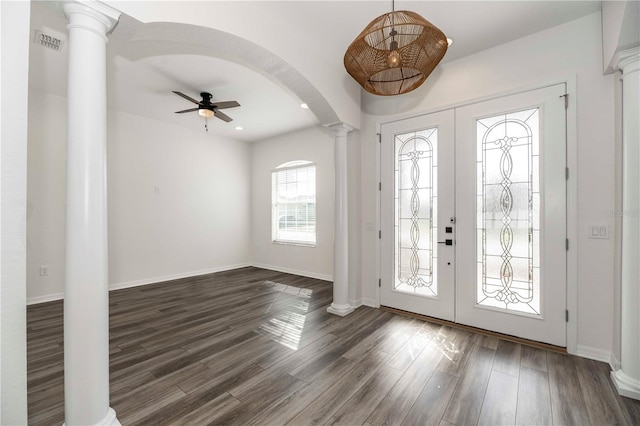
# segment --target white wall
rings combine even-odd
[[[577,178],[577,220],[578,240],[575,246],[578,253],[578,299],[577,346],[580,353],[593,357],[605,358],[612,352],[613,313],[613,240],[588,240],[589,225],[613,225],[612,217],[606,214],[614,208],[614,75],[603,76],[600,12],[459,60],[444,64],[438,68],[421,88],[402,98],[377,98],[365,94],[363,99],[362,140],[362,212],[361,227],[376,221],[377,165],[375,135],[377,124],[399,115],[417,114],[502,93],[543,84],[553,80],[575,77],[577,82],[577,170],[572,171],[572,176]],[[375,269],[375,247],[377,236],[375,230],[363,230],[362,243],[362,260],[363,298],[376,300],[377,275]]]
[[[287,272],[328,280],[332,280],[333,268],[333,228],[334,180],[333,139],[324,128],[314,127],[258,142],[252,144],[252,253],[254,265]],[[316,247],[309,247],[272,243],[271,216],[271,173],[278,165],[295,160],[306,160],[316,163],[316,235]]]
[[[216,138],[213,124],[210,132],[204,132],[204,126],[190,129],[115,111],[108,111],[108,126],[109,273],[111,288],[147,283],[244,266],[250,264],[250,187],[249,148],[246,143]],[[64,290],[66,135],[66,99],[45,93],[31,94],[29,117],[28,191],[28,239],[27,266],[28,298],[31,303],[60,298]],[[39,275],[40,265],[49,265],[49,275],[45,277]]]
[[[182,128],[124,113],[111,112],[109,123],[109,230],[110,282],[116,285],[181,275],[192,275],[247,265],[250,260],[250,152],[247,143],[221,139],[215,136],[215,126],[221,123],[209,123],[210,131],[205,133],[204,124],[192,129]]]
[[[50,296],[60,298],[64,288],[66,197],[66,128],[67,120],[66,113],[67,103],[66,98],[30,91],[29,96],[29,120],[27,204],[27,297],[30,302],[39,300],[43,296],[47,301]],[[40,266],[48,266],[49,276],[40,276],[39,271]]]
[[[10,2],[2,1],[0,5],[1,74],[0,87],[1,95],[0,195],[0,379],[0,425],[27,424],[26,340],[25,277],[26,249],[25,245],[26,231],[26,173],[27,111],[30,2]]]

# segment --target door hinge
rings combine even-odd
[[[566,242],[566,251],[569,251],[569,240],[567,237]]]
[[[379,230],[379,239],[381,239],[381,230]]]
[[[376,133],[378,140],[379,143],[381,143],[381,135],[380,133]]]
[[[568,180],[569,180],[569,169],[567,166],[565,169],[565,179]]]
[[[569,94],[563,94],[565,95],[560,95],[560,98],[564,98],[565,108],[566,109],[568,109],[569,104],[568,97],[569,99]]]
[[[379,287],[381,287],[381,279],[378,280]]]
[[[379,191],[383,190],[382,189],[382,185],[380,181],[379,183]]]
[[[569,311],[567,310],[565,310],[565,316],[566,322],[569,322]]]

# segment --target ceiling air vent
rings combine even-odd
[[[63,43],[61,39],[45,33],[36,29],[34,39],[34,43],[49,49],[56,51],[60,51]]]

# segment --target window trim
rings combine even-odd
[[[274,180],[277,173],[282,172],[299,169],[309,168],[313,167],[315,184],[314,199],[314,206],[317,206],[317,176],[317,165],[315,162],[306,160],[296,160],[283,163],[271,171],[271,188],[272,192],[271,201],[271,240],[272,244],[306,247],[317,247],[317,212],[314,221],[314,242],[296,240],[280,239],[277,238],[278,227],[276,209],[279,204],[273,199],[276,192],[274,184]]]

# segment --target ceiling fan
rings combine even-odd
[[[231,122],[233,119],[220,111],[218,110],[237,107],[241,105],[236,101],[221,101],[211,102],[212,95],[207,92],[199,93],[203,100],[197,101],[189,96],[177,91],[172,92],[195,104],[199,107],[178,111],[175,113],[184,113],[197,111],[199,115],[205,118],[210,118],[214,116],[226,122]]]

